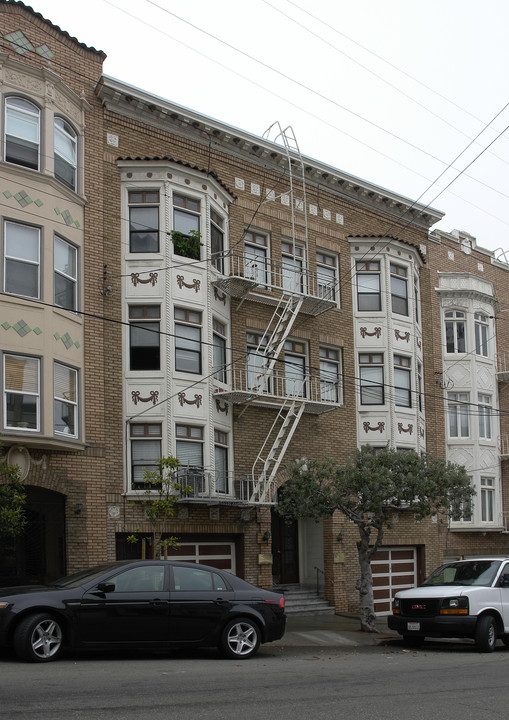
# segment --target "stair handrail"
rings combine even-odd
[[[333,587],[335,584],[334,580],[320,568],[318,566],[314,566],[314,568],[317,572],[316,573],[316,594],[319,595],[319,573],[323,574],[324,580],[324,584],[327,579]]]

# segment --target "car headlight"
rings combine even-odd
[[[401,610],[400,605],[400,599],[396,597],[395,597],[393,601],[393,614],[400,614]]]
[[[441,601],[440,614],[453,614],[467,615],[469,611],[469,606],[468,597],[464,596],[459,597],[445,598]]]

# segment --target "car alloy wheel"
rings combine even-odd
[[[246,659],[255,654],[258,649],[260,642],[260,632],[256,623],[246,618],[237,618],[228,623],[224,629],[221,638],[220,648],[222,652],[226,657],[240,659]]]
[[[59,621],[50,615],[44,614],[39,614],[26,617],[16,629],[14,639],[14,649],[18,656],[25,661],[34,662],[47,662],[56,659],[62,649],[63,636],[62,629]]]

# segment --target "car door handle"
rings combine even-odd
[[[150,605],[159,606],[161,606],[169,604],[169,603],[167,600],[155,599],[149,602]]]
[[[225,605],[223,606],[229,605],[229,601],[222,598],[217,598],[214,602],[219,605]]]

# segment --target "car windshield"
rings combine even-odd
[[[470,561],[460,561],[442,566],[433,572],[426,580],[422,586],[456,585],[467,586],[467,585],[482,586],[491,586],[501,564],[501,560],[474,560]]]
[[[86,583],[105,572],[113,566],[110,564],[106,564],[97,566],[83,570],[73,574],[57,579],[51,583],[52,586],[63,587],[67,588],[78,587]]]

